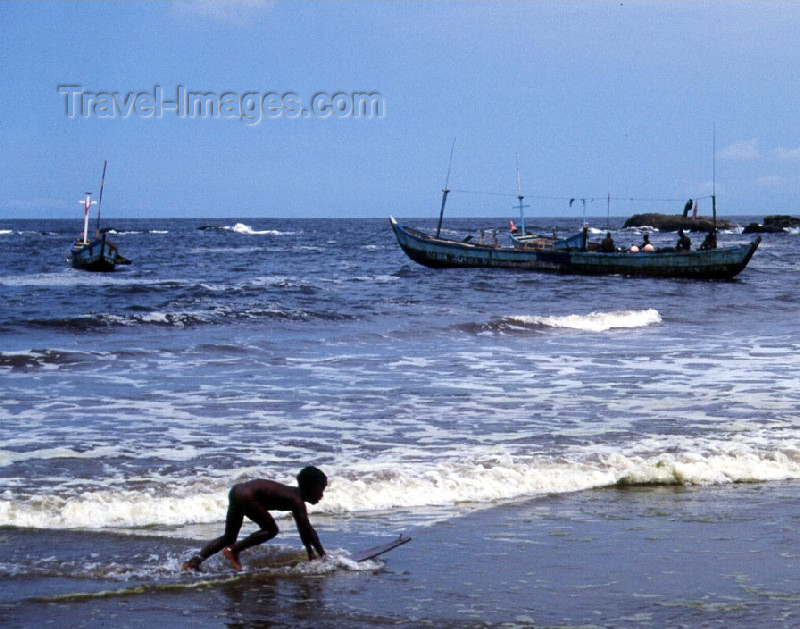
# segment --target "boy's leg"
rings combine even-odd
[[[244,539],[227,548],[224,549],[223,553],[236,570],[242,570],[241,565],[238,559],[239,553],[243,550],[250,547],[264,543],[276,536],[279,531],[278,527],[270,513],[260,505],[256,503],[251,503],[247,508],[245,512],[248,518],[259,524],[260,530],[253,533]]]
[[[225,531],[223,535],[213,540],[201,549],[200,553],[184,563],[181,567],[185,570],[193,569],[198,570],[202,562],[207,558],[235,542],[237,538],[243,522],[244,514],[234,503],[233,499],[229,499],[229,504],[226,519]]]

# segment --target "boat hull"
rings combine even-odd
[[[758,247],[760,237],[749,243],[703,251],[680,252],[668,251],[645,253],[606,253],[568,249],[564,250],[541,250],[466,243],[437,238],[400,225],[394,218],[390,218],[393,231],[403,251],[414,261],[432,268],[512,268],[550,272],[591,275],[615,275],[649,277],[704,279],[731,279],[743,270]]]
[[[73,268],[96,272],[109,272],[114,271],[116,266],[120,261],[116,245],[106,240],[105,233],[100,237],[85,244],[81,239],[73,245],[70,251],[70,261]]]

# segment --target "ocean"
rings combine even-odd
[[[70,244],[82,226],[80,220],[0,220],[0,624],[5,627],[98,626],[244,627],[249,626],[795,626],[800,624],[800,585],[795,578],[800,548],[800,356],[799,233],[767,234],[749,265],[735,280],[725,282],[557,275],[511,270],[430,270],[411,261],[399,250],[386,219],[107,219],[111,238],[134,264],[105,275],[73,270],[66,261]],[[269,543],[241,554],[246,571],[236,575],[217,556],[208,560],[202,573],[184,574],[179,565],[222,530],[229,486],[258,476],[288,483],[308,463],[323,468],[330,480],[324,499],[309,512],[330,557],[320,562],[297,562],[301,543],[287,514],[276,514],[281,534]],[[402,533],[414,540],[380,559],[356,565],[347,554]],[[507,219],[446,219],[444,233],[456,237],[507,228]],[[527,219],[529,229],[571,234],[578,219]],[[639,244],[642,233],[613,218],[607,223],[618,245]],[[750,240],[738,228],[720,233],[720,245]],[[401,223],[432,230],[434,219],[405,219]],[[675,242],[675,234],[653,232],[655,245]],[[603,217],[592,234],[599,241],[608,227]],[[741,226],[761,217],[734,217]]]

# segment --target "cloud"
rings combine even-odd
[[[201,23],[221,24],[237,26],[250,26],[253,22],[271,11],[275,4],[272,0],[177,0],[172,3],[170,11],[175,18],[188,22]]]
[[[788,161],[800,161],[800,147],[788,149],[783,147],[779,147],[773,150],[775,155],[779,160]]]
[[[742,141],[731,144],[717,152],[717,157],[724,160],[732,160],[741,161],[758,159],[760,156],[757,146],[757,139],[749,139],[751,140]]]

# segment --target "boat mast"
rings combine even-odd
[[[524,208],[529,207],[529,205],[523,205],[524,196],[521,190],[521,181],[518,157],[516,154],[517,183],[517,191],[518,207],[520,215],[520,222],[518,234],[524,237],[526,233],[524,217]]]
[[[107,160],[105,160],[101,182],[99,197],[98,208],[96,229],[95,238],[99,237],[100,223],[100,213],[102,201],[104,184],[105,174],[106,174]]]
[[[440,213],[436,233],[436,238],[439,238],[442,225],[443,215],[447,197],[450,191],[448,187],[453,155],[455,143],[455,137],[452,143],[450,156],[445,186],[444,185]]]
[[[83,243],[88,243],[88,232],[89,210],[93,202],[91,199],[92,192],[86,192],[86,197],[84,201],[84,214],[85,212],[84,220],[83,239]]]
[[[715,147],[716,143],[715,122],[713,127],[712,146],[712,153],[713,151],[712,160],[712,206],[713,228],[716,233],[716,199],[715,176],[715,163],[716,151]]]
[[[585,251],[587,247],[588,235],[588,224],[586,218],[586,198],[581,198],[582,206],[582,250]]]

